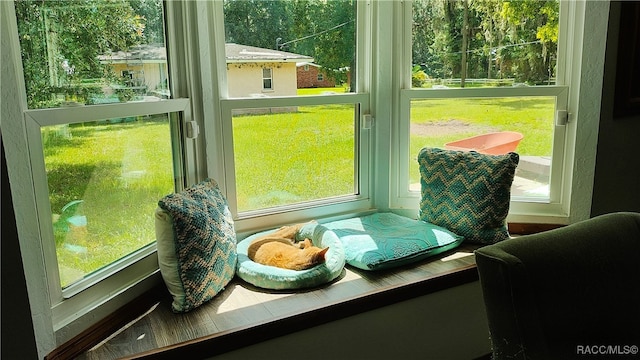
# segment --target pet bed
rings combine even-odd
[[[316,223],[310,223],[303,226],[297,234],[295,239],[300,240],[308,237],[314,245],[323,248],[330,247],[325,256],[325,263],[309,269],[298,271],[263,265],[252,261],[247,254],[249,246],[253,240],[265,234],[273,232],[273,230],[266,231],[254,234],[237,243],[237,253],[238,259],[236,273],[244,281],[261,288],[277,290],[288,289],[298,289],[315,287],[331,281],[338,277],[342,272],[345,262],[345,253],[341,242],[334,232]]]

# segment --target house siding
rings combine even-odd
[[[262,97],[293,96],[297,95],[295,63],[229,63],[227,66],[227,73],[229,97]],[[277,108],[237,110],[233,114],[248,113],[256,114],[267,113],[286,112],[297,111],[297,107],[286,107],[284,108]],[[263,68],[272,68],[272,89],[263,89]]]

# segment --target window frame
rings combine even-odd
[[[575,123],[562,124],[558,120],[558,111],[578,112],[571,108],[570,97],[578,86],[569,87],[576,82],[571,73],[571,64],[575,56],[568,48],[571,44],[573,34],[570,30],[580,22],[574,15],[582,9],[575,2],[560,1],[559,39],[557,61],[557,85],[505,88],[424,89],[411,88],[411,65],[412,43],[412,1],[406,1],[397,5],[401,7],[402,28],[397,30],[399,34],[393,43],[399,44],[396,52],[400,54],[397,58],[398,72],[402,74],[399,84],[400,97],[397,111],[400,121],[394,123],[392,145],[392,168],[390,181],[391,185],[390,202],[392,208],[418,212],[419,192],[409,190],[408,172],[409,166],[409,129],[411,100],[421,99],[454,98],[480,98],[534,96],[556,97],[556,106],[554,116],[553,146],[549,201],[545,202],[519,197],[511,197],[510,210],[507,221],[514,222],[568,223],[570,214],[572,177],[568,169],[574,161],[571,151],[565,151],[575,135]]]
[[[273,81],[273,68],[262,67],[262,90],[265,91],[272,91],[274,90]],[[269,76],[265,76],[265,71],[269,71]],[[268,81],[269,86],[267,87],[266,85]]]
[[[54,324],[63,324],[77,312],[77,307],[82,306],[85,302],[90,303],[92,298],[99,297],[96,293],[111,292],[140,278],[145,278],[158,270],[157,257],[152,256],[155,252],[155,243],[147,245],[69,285],[63,289],[60,281],[55,242],[53,235],[53,225],[51,221],[39,221],[41,242],[44,252],[44,256],[50,300],[53,308]],[[188,114],[190,104],[188,99],[170,99],[153,102],[135,102],[114,104],[83,106],[67,108],[31,109],[24,112],[31,162],[30,166],[33,178],[37,212],[40,219],[52,219],[52,212],[49,199],[49,193],[41,133],[41,127],[56,125],[68,125],[113,118],[174,113]],[[179,133],[179,121],[176,119],[169,122],[174,134]],[[181,146],[179,139],[174,137],[172,147],[180,152]],[[177,174],[178,183],[174,185],[176,189],[181,189],[181,174]],[[182,154],[174,154],[181,162]],[[66,300],[78,297],[72,301]],[[178,164],[180,169],[183,164]]]
[[[357,20],[356,35],[356,88],[350,93],[313,96],[274,96],[267,98],[238,98],[229,96],[225,51],[217,51],[211,62],[212,72],[218,73],[218,91],[220,95],[217,104],[220,110],[218,114],[220,137],[215,154],[208,153],[209,160],[218,159],[219,172],[215,175],[224,190],[229,206],[234,217],[236,230],[241,236],[259,227],[263,229],[283,224],[342,215],[359,213],[370,211],[374,206],[371,192],[372,130],[362,125],[364,115],[371,114],[370,74],[371,60],[365,54],[371,47],[372,38],[369,31],[371,22],[371,1],[357,1],[356,16]],[[234,109],[266,108],[271,107],[290,107],[310,105],[329,105],[331,104],[355,104],[358,115],[354,118],[355,152],[357,168],[355,173],[357,185],[357,190],[355,194],[260,210],[238,213],[235,198],[235,172],[233,146],[232,115]],[[222,2],[214,2],[209,12],[217,31],[211,41],[218,50],[224,47],[224,15]],[[216,165],[209,161],[210,168]]]

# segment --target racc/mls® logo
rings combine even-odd
[[[577,345],[576,350],[577,355],[634,355],[638,354],[638,345]]]

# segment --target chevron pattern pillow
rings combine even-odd
[[[162,236],[162,224],[157,223],[162,220],[162,212],[156,212],[156,229],[158,244],[158,256],[162,275],[173,298],[172,309],[176,312],[187,312],[207,302],[223,289],[234,276],[237,259],[236,246],[236,237],[233,220],[226,201],[214,180],[208,179],[179,193],[167,195],[158,202],[159,208],[168,214],[172,221],[173,237]]]
[[[515,171],[519,161],[519,155],[513,152],[503,155],[491,155],[481,154],[474,151],[467,152],[429,148],[424,148],[419,152],[418,159],[421,177],[421,197],[419,218],[424,221],[444,227],[457,234],[464,236],[467,243],[491,244],[509,238],[506,224],[506,219],[509,209],[510,193]]]

